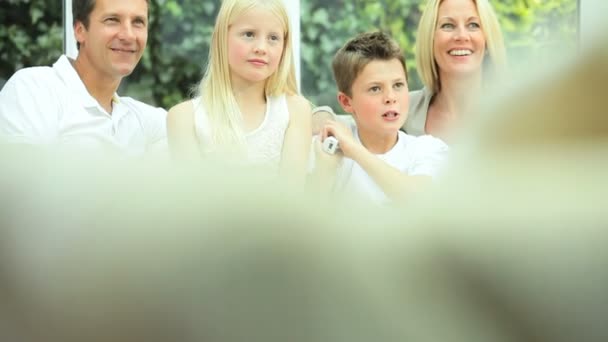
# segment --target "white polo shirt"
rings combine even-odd
[[[153,146],[164,148],[166,144],[166,111],[161,108],[156,108],[135,100],[129,97],[120,97],[115,93],[112,114],[107,113],[96,100],[91,96],[67,57],[63,54],[52,67],[32,67],[19,70],[11,77],[0,92],[0,140],[11,143],[40,144],[55,144],[89,148],[111,147],[130,155],[141,155]]]

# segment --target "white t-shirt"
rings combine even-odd
[[[51,67],[32,67],[19,70],[7,82],[0,93],[0,140],[11,143],[68,145],[72,147],[93,148],[109,147],[130,155],[141,155],[153,146],[162,148],[166,148],[166,111],[161,108],[156,108],[130,98],[114,95],[113,109],[110,116],[90,94],[66,56],[64,55]]]
[[[442,140],[429,135],[414,137],[399,130],[397,142],[394,147],[384,154],[375,155],[388,164],[402,172],[412,176],[421,175],[436,177],[442,164],[446,159],[449,148]],[[336,177],[335,191],[344,192],[372,200],[378,203],[386,203],[388,199],[382,190],[360,165],[350,158],[344,158]],[[357,141],[360,141],[355,124],[353,122],[350,126]]]

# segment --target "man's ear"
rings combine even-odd
[[[74,35],[77,42],[82,46],[85,40],[85,34],[87,30],[83,23],[80,21],[76,21],[73,28],[74,30]]]
[[[338,92],[337,99],[339,103],[345,112],[352,114],[353,114],[352,104],[352,100],[349,96],[342,92]]]

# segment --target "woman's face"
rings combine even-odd
[[[481,72],[486,46],[485,37],[475,2],[471,0],[443,0],[439,7],[433,47],[435,60],[438,66],[440,78],[447,77],[469,76]]]

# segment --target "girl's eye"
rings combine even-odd
[[[449,30],[454,28],[455,27],[454,24],[450,23],[445,23],[441,25],[440,28],[443,29]]]
[[[254,33],[251,31],[246,31],[248,32],[244,32],[243,35],[244,36],[249,38],[254,37]]]
[[[277,35],[271,35],[270,38],[270,40],[275,41],[280,41],[280,37]]]
[[[480,28],[480,24],[476,22],[472,22],[468,24],[469,28],[474,29],[478,29]]]

